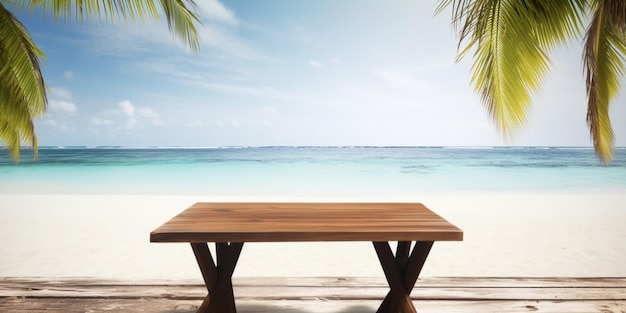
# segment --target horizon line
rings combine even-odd
[[[456,148],[461,149],[466,148],[470,149],[491,148],[517,148],[521,149],[526,148],[534,148],[547,149],[551,148],[592,149],[595,147],[589,145],[565,145],[561,146],[543,145],[451,145],[239,145],[217,146],[171,146],[167,145],[161,146],[134,146],[112,145],[42,145],[37,149],[241,149],[264,148],[268,149],[275,148],[434,148]],[[21,146],[21,150],[33,150],[32,147]],[[614,149],[621,149],[626,148],[626,146],[618,146]]]

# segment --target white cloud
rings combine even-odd
[[[226,7],[220,2],[217,0],[203,0],[197,2],[199,16],[208,19],[235,26],[239,24],[239,21],[236,17],[233,11]]]
[[[198,120],[196,120],[191,122],[185,123],[185,127],[190,128],[200,128],[204,127],[204,123]]]
[[[67,100],[68,100],[72,99],[72,95],[70,91],[66,89],[59,87],[51,87],[50,90],[50,96],[56,99]]]
[[[56,129],[63,131],[69,131],[70,129],[67,125],[63,123],[53,119],[48,119],[50,118],[43,120],[43,124]]]
[[[199,30],[199,35],[202,46],[213,50],[217,50],[222,52],[229,56],[241,59],[252,60],[262,59],[265,58],[258,50],[249,45],[246,41],[239,38],[232,34],[227,30],[216,26],[207,25]]]
[[[450,75],[457,72],[454,71],[454,63],[445,57],[431,59],[427,62],[398,64],[384,67],[372,72],[377,76],[383,79],[386,83],[392,87],[401,88],[409,88],[425,90],[430,90],[436,86],[444,86],[451,83],[459,78],[458,75]],[[465,83],[465,81],[459,81]]]
[[[406,67],[389,67],[387,68],[381,69],[374,72],[377,76],[381,78],[388,84],[393,87],[400,88],[426,88],[429,83],[423,80],[424,75],[413,69]]]
[[[97,126],[103,126],[112,125],[115,123],[111,120],[97,117],[91,119],[91,124]]]
[[[161,126],[166,123],[160,118],[160,114],[152,109],[147,107],[136,107],[129,102],[131,101],[125,100],[118,103],[118,107],[124,115],[128,117],[126,124],[127,128],[132,129],[140,123],[139,119],[147,120],[147,122],[155,126]]]
[[[277,90],[271,86],[257,87],[252,87],[220,83],[212,83],[196,80],[191,81],[186,81],[188,84],[221,92],[233,94],[254,96],[255,97],[265,98],[281,100],[294,101],[310,103],[311,100],[295,93],[285,92]]]
[[[71,80],[75,78],[75,73],[72,71],[64,71],[63,73],[63,77],[68,80]]]
[[[135,111],[135,107],[127,100],[121,102],[120,103],[119,101],[118,106],[126,116],[130,117],[134,117]]]
[[[135,111],[137,114],[139,116],[147,118],[159,118],[160,116],[158,113],[153,110],[149,108],[144,108],[136,108]]]
[[[322,67],[323,65],[320,61],[312,59],[310,60],[309,61],[309,65],[313,68],[317,69]]]
[[[266,114],[274,115],[278,113],[278,111],[276,107],[268,106],[263,106],[265,107],[261,107],[257,110],[260,112]]]
[[[158,118],[154,118],[150,120],[150,123],[155,126],[163,126],[165,123],[162,119]]]
[[[50,110],[53,111],[58,112],[69,113],[71,114],[76,112],[77,111],[77,107],[74,103],[67,101],[55,100],[51,100],[48,105]]]

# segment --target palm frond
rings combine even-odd
[[[20,146],[21,142],[26,141],[33,149],[35,161],[38,157],[38,142],[32,120],[21,120],[20,127],[16,127],[14,121],[10,121],[0,116],[0,138],[8,149],[11,156],[14,159],[16,163],[19,162],[21,153]]]
[[[45,113],[47,104],[46,89],[39,65],[39,59],[44,57],[43,53],[36,46],[22,24],[0,2],[0,54],[0,61],[2,65],[0,69],[0,120],[2,127],[0,138],[9,149],[15,160],[19,160],[20,144],[22,140],[31,145],[37,154],[37,143],[33,123],[33,119]]]
[[[198,34],[194,24],[196,22],[200,22],[196,14],[186,6],[183,0],[160,0],[161,5],[166,15],[168,26],[175,34],[185,42],[186,42],[192,51],[199,51],[199,46]],[[195,8],[195,3],[190,0],[186,1],[193,7]]]
[[[19,0],[19,6],[27,6],[31,11],[39,9],[42,15],[51,14],[54,19],[67,21],[72,20],[89,22],[103,19],[113,23],[120,19],[125,22],[134,21],[159,20],[159,12],[153,0]],[[200,22],[195,12],[196,5],[193,0],[158,0],[167,20],[170,30],[193,52],[199,51],[199,36],[195,25]]]
[[[19,161],[20,157],[20,143],[19,132],[11,125],[5,121],[0,117],[0,137],[5,144],[9,148],[9,152],[12,158],[17,162]]]
[[[154,1],[136,0],[16,0],[16,7],[27,7],[30,11],[39,10],[42,16],[49,14],[56,20],[70,21],[70,20],[91,22],[102,19],[113,22],[117,20],[127,21],[132,20],[140,20],[144,21],[158,18],[158,13]]]
[[[626,1],[595,1],[592,6],[594,13],[592,20],[585,37],[584,59],[588,100],[587,120],[596,153],[599,159],[606,164],[613,158],[614,135],[609,116],[609,106],[620,90],[621,80],[625,73],[626,51]]]
[[[480,94],[483,103],[492,117],[497,127],[505,137],[511,138],[526,120],[531,108],[532,95],[537,91],[550,65],[549,53],[554,47],[580,32],[581,19],[580,14],[585,0],[561,1],[547,1],[463,0],[442,0],[437,10],[441,12],[447,7],[452,6],[453,16],[452,20],[455,25],[462,25],[459,32],[459,50],[457,62],[470,52],[474,50],[474,59],[471,82]]]

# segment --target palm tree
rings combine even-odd
[[[440,0],[436,13],[452,7],[452,21],[459,34],[459,48],[457,62],[472,50],[474,58],[471,81],[498,128],[505,137],[511,138],[525,121],[531,105],[531,95],[538,90],[550,64],[549,54],[554,48],[583,33],[583,21],[589,21],[584,38],[584,73],[588,98],[587,120],[597,157],[606,165],[613,157],[614,137],[609,115],[609,106],[618,93],[625,72],[626,54],[626,0]]]
[[[0,0],[0,71],[0,139],[9,150],[13,159],[18,163],[20,156],[20,146],[22,142],[33,147],[36,159],[38,145],[33,120],[45,113],[47,104],[46,87],[40,68],[40,62],[45,56],[33,41],[26,29],[7,8],[37,10],[44,14],[51,14],[55,20],[73,20],[77,21],[103,19],[113,22],[117,20],[157,20],[160,16],[154,0]],[[194,52],[199,50],[199,39],[195,26],[199,21],[195,13],[195,4],[193,0],[159,0],[160,6],[164,13],[171,31],[187,45]]]

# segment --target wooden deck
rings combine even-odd
[[[419,313],[440,312],[565,312],[570,313],[613,312],[626,313],[626,278],[488,278],[421,278],[411,296]],[[37,278],[0,278],[0,312],[157,312],[162,313],[195,312],[206,293],[206,288],[201,281],[123,281],[76,278],[45,279]],[[246,313],[373,313],[388,291],[388,284],[381,278],[235,278],[233,280],[238,312]]]

